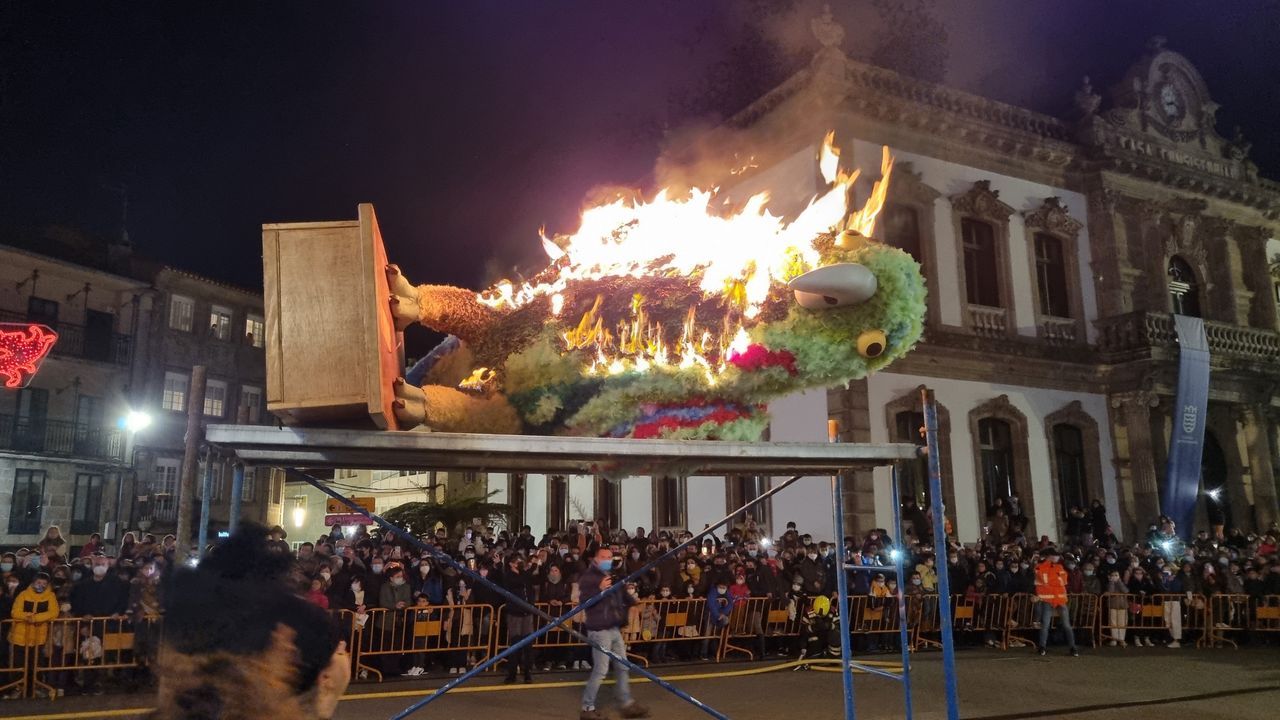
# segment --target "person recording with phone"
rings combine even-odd
[[[605,716],[596,710],[596,698],[601,684],[608,673],[611,659],[601,648],[618,657],[625,657],[628,650],[620,629],[627,624],[629,607],[637,602],[635,594],[624,592],[612,592],[600,602],[587,609],[584,627],[592,646],[592,669],[582,697],[580,720],[602,720]],[[614,557],[609,547],[593,546],[588,552],[592,561],[579,578],[580,602],[584,603],[614,586]],[[629,688],[629,670],[625,664],[617,664],[614,669],[616,678],[615,693],[620,706],[620,713],[623,718],[644,718],[649,716],[649,710],[633,700]]]

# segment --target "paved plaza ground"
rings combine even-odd
[[[1270,720],[1280,716],[1280,649],[1204,650],[1088,649],[1080,659],[1053,654],[1041,659],[1028,652],[964,651],[958,657],[961,716],[967,720],[1013,720],[1019,718],[1070,718],[1084,720],[1194,719],[1199,720]],[[789,720],[838,720],[842,718],[840,676],[836,673],[782,671],[765,674],[677,681],[683,689],[732,718],[785,718]],[[576,718],[583,673],[538,674],[535,685],[503,686],[490,679],[459,689],[414,716],[439,720],[559,720]],[[111,713],[148,707],[151,696],[107,695],[98,697],[0,703],[0,717],[61,720],[80,718],[138,716]],[[442,682],[417,680],[355,685],[335,716],[341,720],[387,718]],[[916,655],[913,677],[917,719],[945,718],[940,653]],[[859,675],[855,687],[858,719],[902,718],[902,691],[894,681]],[[691,720],[710,717],[649,683],[636,683],[633,694],[660,720]],[[698,664],[662,668],[663,677],[748,670],[762,665]],[[610,687],[601,691],[601,706],[612,711]]]

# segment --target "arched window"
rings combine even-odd
[[[1059,496],[1059,512],[1066,518],[1073,507],[1086,509],[1090,500],[1085,463],[1086,459],[1083,434],[1080,428],[1069,424],[1057,424],[1052,429],[1053,449],[1055,453]]]
[[[999,270],[995,230],[991,223],[965,217],[961,222],[961,229],[967,300],[968,304],[992,307],[1002,307],[999,283]]]
[[[882,221],[884,225],[884,236],[887,244],[905,251],[923,266],[925,262],[921,252],[922,248],[919,218],[916,208],[908,205],[892,203],[885,207]]]
[[[1194,271],[1190,265],[1180,257],[1175,255],[1170,258],[1168,269],[1168,287],[1173,313],[1195,317],[1201,317],[1200,288]]]
[[[1007,500],[1011,495],[1017,494],[1014,470],[1012,436],[1011,428],[1008,422],[994,418],[984,418],[978,421],[980,456],[984,497],[986,508],[994,507],[996,498]]]

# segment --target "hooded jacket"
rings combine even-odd
[[[28,587],[18,594],[14,601],[11,613],[12,619],[25,622],[15,623],[10,635],[10,642],[17,646],[32,647],[43,645],[47,640],[50,623],[59,616],[59,605],[54,592],[50,587],[40,594],[32,587]]]

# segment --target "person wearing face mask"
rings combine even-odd
[[[118,575],[111,572],[110,559],[102,555],[92,557],[89,575],[75,584],[70,595],[73,615],[80,617],[110,617],[114,620],[120,620],[128,610],[129,596],[129,585],[121,581]]]
[[[536,585],[536,602],[549,604],[549,614],[557,617],[570,607],[572,591],[570,583],[565,581],[563,570],[556,564],[547,568],[543,581]],[[554,669],[565,669],[570,659],[566,648],[553,647],[542,650],[540,659],[544,670]]]
[[[391,563],[385,571],[386,580],[379,589],[378,598],[378,606],[386,611],[375,615],[374,625],[377,635],[374,639],[375,644],[404,646],[413,627],[405,610],[413,603],[412,594],[404,568],[399,563]],[[409,658],[404,655],[389,655],[381,658],[383,674],[404,674],[408,669]]]
[[[9,617],[18,622],[13,625],[9,634],[9,642],[14,653],[13,661],[20,667],[28,667],[26,695],[30,693],[35,674],[29,665],[35,661],[40,648],[48,641],[50,623],[59,616],[59,603],[50,587],[51,578],[48,574],[41,572],[35,575],[29,587],[17,593]]]
[[[795,571],[801,577],[806,593],[813,595],[818,595],[822,593],[827,582],[825,568],[820,560],[817,547],[810,544],[805,549],[803,558],[796,564]]]
[[[445,589],[442,574],[436,570],[433,561],[424,558],[413,572],[414,577],[413,588],[414,595],[421,595],[425,597],[430,605],[436,606],[444,604],[444,595]]]
[[[535,579],[526,567],[523,558],[517,554],[512,554],[507,560],[505,567],[497,580],[504,590],[527,604],[533,604],[536,600]],[[534,616],[525,606],[508,600],[504,599],[503,612],[506,621],[507,641],[508,646],[514,645],[534,631]],[[504,684],[513,684],[519,671],[523,669],[523,679],[526,684],[532,683],[533,648],[527,644],[518,652],[508,657],[507,672]]]
[[[580,720],[604,720],[605,716],[596,710],[596,701],[599,689],[609,670],[611,658],[599,648],[606,649],[615,656],[625,658],[627,652],[621,629],[628,621],[628,608],[636,602],[635,597],[620,589],[610,593],[586,611],[584,626],[592,646],[592,669],[582,696]],[[613,587],[613,554],[608,547],[596,547],[591,554],[591,565],[580,575],[577,585],[580,600],[583,604]],[[649,710],[632,699],[629,688],[629,669],[619,662],[614,668],[616,680],[614,691],[620,706],[620,713],[623,718],[644,718],[649,716]]]
[[[153,680],[151,669],[157,658],[160,639],[160,614],[162,610],[161,571],[158,562],[150,557],[142,563],[137,575],[129,585],[128,606],[128,617],[133,624],[134,636],[134,655],[137,665],[127,681],[128,688],[135,689],[148,684]]]
[[[1103,591],[1101,579],[1097,574],[1095,566],[1092,562],[1085,562],[1082,568],[1082,585],[1081,592],[1091,595],[1100,595]]]
[[[1035,568],[1035,583],[1038,602],[1040,627],[1038,647],[1038,653],[1042,656],[1046,655],[1048,639],[1054,616],[1059,616],[1062,630],[1069,645],[1069,655],[1075,658],[1079,654],[1075,642],[1074,631],[1071,625],[1067,594],[1067,586],[1068,573],[1061,563],[1061,555],[1057,549],[1051,547],[1045,552],[1046,558]]]

